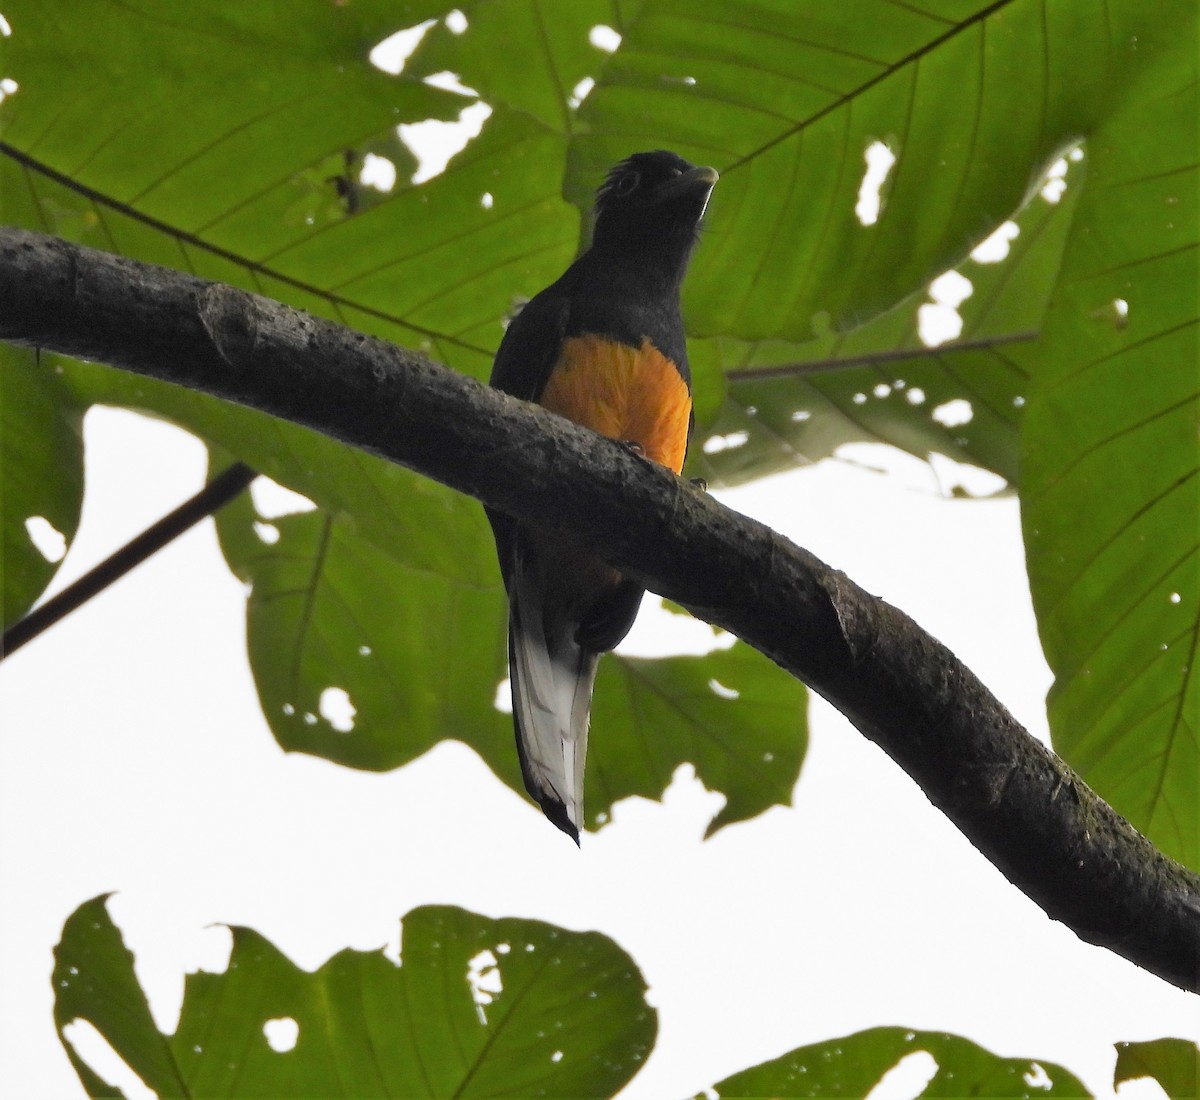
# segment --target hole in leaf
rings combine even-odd
[[[359,177],[361,183],[383,193],[389,192],[394,188],[397,176],[397,171],[394,162],[385,157],[372,153],[367,153],[364,158],[363,164]]]
[[[62,1035],[82,1060],[97,1074],[110,1084],[117,1087],[130,1100],[155,1100],[156,1095],[113,1048],[108,1041],[89,1020],[78,1018],[68,1023],[62,1030]]]
[[[889,174],[896,161],[895,153],[884,142],[874,141],[865,149],[864,156],[866,170],[859,189],[855,213],[861,225],[870,226],[877,222],[882,209],[882,190]]]
[[[251,483],[250,492],[255,509],[262,519],[275,519],[287,515],[309,512],[316,509],[315,503],[303,495],[279,484],[266,476],[259,476]]]
[[[573,109],[578,108],[583,101],[588,96],[595,86],[595,79],[589,76],[585,76],[575,85],[567,99],[568,105]]]
[[[974,411],[971,405],[966,399],[956,398],[942,404],[933,409],[931,415],[932,419],[946,427],[957,427],[968,423],[973,419]]]
[[[708,688],[717,696],[724,699],[733,700],[740,697],[740,692],[721,683],[716,678],[708,680]]]
[[[503,992],[503,981],[496,956],[491,950],[483,949],[468,961],[466,979],[476,1007],[477,1016],[481,1025],[487,1025],[486,1008]]]
[[[62,560],[65,555],[67,546],[65,536],[54,527],[44,516],[33,516],[25,519],[25,527],[31,542],[38,551],[48,562],[56,563]]]
[[[706,440],[703,446],[704,453],[713,454],[743,446],[749,440],[749,433],[745,431],[737,431],[723,435],[713,436]]]
[[[1059,202],[1067,187],[1066,176],[1068,168],[1068,160],[1063,157],[1055,161],[1047,172],[1045,180],[1040,190],[1041,197],[1048,203],[1055,204]]]
[[[904,1056],[886,1072],[868,1093],[866,1100],[913,1100],[922,1094],[938,1070],[938,1063],[927,1051],[914,1051]]]
[[[377,68],[392,75],[399,75],[403,70],[408,59],[415,50],[429,29],[437,21],[430,19],[411,27],[400,30],[384,39],[371,49],[368,55],[368,61]]]
[[[1020,228],[1015,222],[1007,221],[998,226],[993,233],[978,245],[970,254],[971,259],[980,264],[988,264],[1000,262],[1008,256],[1011,242],[1017,238],[1020,232]]]
[[[414,184],[423,183],[441,174],[451,159],[465,148],[481,131],[493,108],[480,101],[465,107],[456,121],[448,122],[432,119],[410,124],[402,124],[397,128],[400,138],[418,160],[418,166],[412,178]],[[425,82],[433,86],[474,95],[474,91],[460,84],[454,73],[439,73],[429,77]]]
[[[336,731],[344,733],[350,732],[354,727],[354,720],[357,712],[347,692],[343,688],[330,686],[323,690],[319,702],[319,710],[321,715]]]
[[[956,308],[974,292],[971,281],[956,271],[948,271],[933,281],[929,289],[931,302],[921,305],[918,310],[918,333],[922,343],[930,348],[957,338],[961,334],[963,321]]]
[[[278,1053],[285,1053],[294,1049],[297,1043],[299,1034],[299,1026],[296,1020],[290,1017],[283,1017],[267,1020],[263,1026],[263,1032],[268,1044],[272,1050]]]
[[[1024,1083],[1032,1089],[1047,1090],[1053,1088],[1053,1082],[1044,1067],[1035,1061],[1023,1076]]]
[[[594,47],[604,52],[611,53],[615,52],[621,44],[622,36],[610,26],[599,24],[592,27],[588,34],[589,41]]]
[[[510,679],[506,677],[498,683],[493,700],[494,709],[502,713],[509,714],[513,712],[511,685]]]

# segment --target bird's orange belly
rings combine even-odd
[[[692,403],[689,389],[675,364],[646,339],[638,349],[594,334],[588,334],[564,340],[562,352],[538,401],[543,407],[612,438],[637,443],[649,457],[679,474],[682,468],[686,451]]]

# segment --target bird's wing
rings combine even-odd
[[[530,300],[510,322],[496,354],[490,379],[492,387],[526,401],[537,401],[558,360],[569,315],[569,298],[561,280]],[[485,509],[494,534],[502,575],[510,596],[519,529],[515,520],[503,513]]]

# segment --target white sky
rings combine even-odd
[[[635,957],[650,984],[660,1026],[657,1048],[626,1097],[688,1096],[722,1077],[798,1046],[884,1023],[956,1032],[1003,1054],[1059,1061],[1101,1095],[1110,1095],[1114,1041],[1200,1035],[1195,1000],[1054,924],[983,859],[889,760],[820,701],[813,706],[812,743],[792,807],[699,839],[718,799],[681,775],[663,805],[636,800],[617,805],[614,823],[576,850],[524,799],[501,785],[469,749],[446,743],[406,769],[379,776],[279,751],[261,716],[245,660],[243,591],[221,560],[208,522],[0,666],[0,880],[7,903],[0,914],[0,1062],[10,1094],[55,1100],[82,1095],[51,1022],[51,950],[68,915],[82,901],[107,890],[161,1027],[173,1031],[186,969],[223,967],[229,937],[214,922],[252,925],[303,967],[312,968],[346,945],[368,950],[398,940],[398,918],[420,903],[454,903],[491,916],[528,916],[607,933]],[[910,487],[933,482],[925,467],[901,462],[902,474],[886,479],[835,462],[726,495],[728,502],[765,520],[909,613],[968,662],[1024,722],[1042,731],[1048,673],[1040,657],[1023,570],[1015,501],[948,502]],[[173,428],[121,411],[99,410],[87,417],[88,486],[83,523],[61,578],[71,579],[201,486],[204,464],[201,445]],[[1122,1098],[1162,1095],[1144,1081],[1121,1089]]]

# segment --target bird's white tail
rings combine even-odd
[[[539,586],[517,563],[510,585],[509,649],[512,699],[519,756],[527,788],[537,798],[548,818],[577,842],[583,825],[584,776],[591,697],[600,655],[582,648],[573,638],[578,624],[552,616],[548,623]]]

